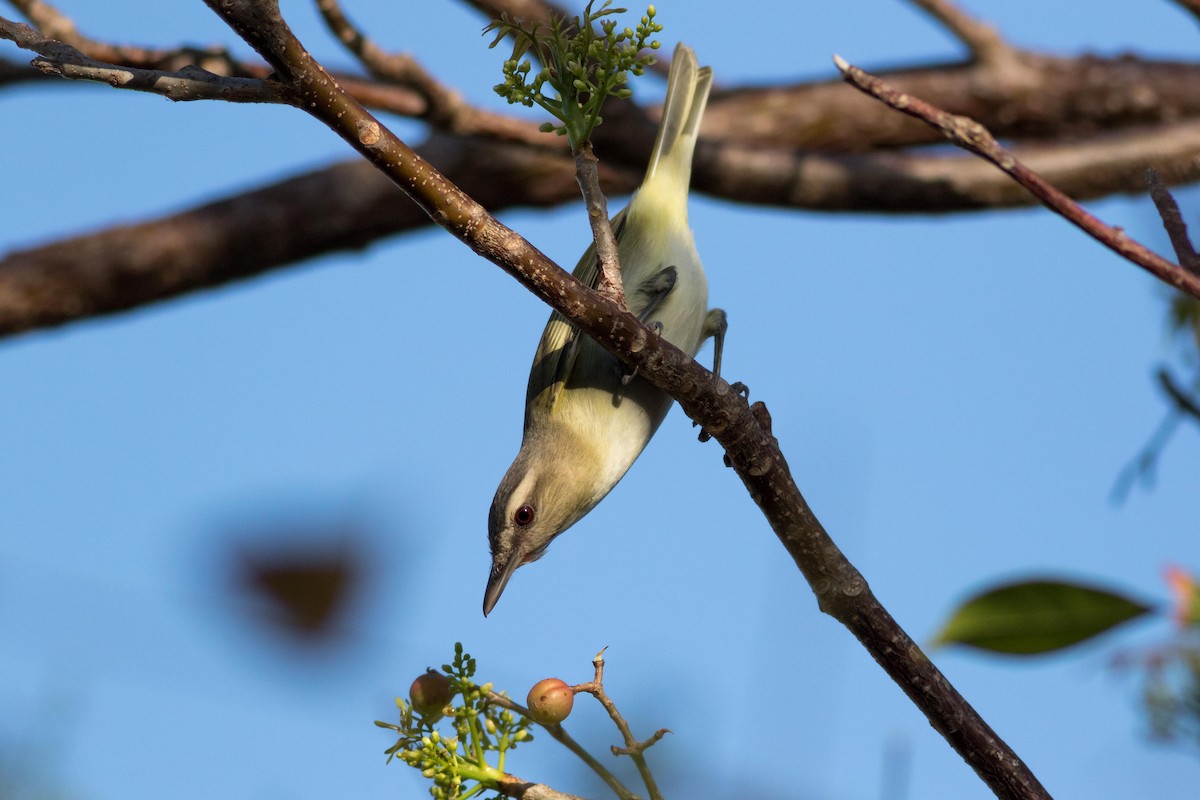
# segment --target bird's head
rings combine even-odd
[[[485,616],[491,612],[516,568],[541,558],[553,539],[587,514],[605,492],[597,490],[594,462],[577,451],[565,452],[559,448],[549,450],[526,443],[499,485],[489,513],[488,531],[492,557],[492,563],[483,605]]]

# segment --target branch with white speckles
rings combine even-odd
[[[512,276],[628,365],[676,399],[686,413],[724,446],[731,464],[817,596],[819,606],[844,624],[998,796],[1026,800],[1049,797],[1027,767],[962,697],[874,597],[862,575],[846,559],[809,509],[771,432],[770,416],[762,402],[750,406],[737,391],[642,324],[633,314],[585,286],[493,216],[415,153],[337,85],[293,35],[272,0],[206,0],[207,4],[272,65],[279,76],[302,101],[297,105],[326,125],[397,184],[441,226]]]

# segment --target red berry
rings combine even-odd
[[[534,721],[544,725],[556,724],[564,720],[572,711],[574,694],[570,686],[560,679],[554,678],[547,678],[534,685],[529,692],[527,702],[531,717]]]
[[[410,688],[409,695],[414,709],[422,715],[427,716],[439,713],[452,700],[454,693],[449,679],[440,673],[430,670],[415,679]]]

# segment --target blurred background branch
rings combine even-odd
[[[384,237],[425,227],[429,223],[385,182],[344,163],[170,215],[22,249],[0,258],[0,334],[10,334],[131,308],[305,261],[325,253],[357,249]],[[1153,164],[1169,186],[1200,178],[1200,63],[1164,62],[1141,58],[1057,57],[999,45],[1000,35],[945,3],[922,5],[973,48],[970,60],[879,70],[881,78],[954,114],[969,115],[1007,141],[1017,156],[1075,200],[1143,190],[1144,168]],[[937,133],[853,93],[836,78],[762,86],[720,87],[710,103],[694,173],[695,189],[717,198],[776,207],[843,212],[944,213],[1029,205],[1033,198],[985,164],[925,147],[938,141]],[[369,108],[421,120],[429,129],[421,154],[494,211],[517,206],[552,206],[575,199],[569,153],[556,137],[539,137],[534,122],[473,107],[409,56],[384,54],[331,3],[326,3],[335,34],[355,40],[366,74],[337,74],[339,82]],[[65,13],[40,0],[10,0],[33,26],[96,60],[140,69],[172,71],[192,63],[216,75],[265,79],[268,67],[236,59],[224,48],[178,44],[150,47],[104,42],[84,35]],[[630,190],[653,141],[655,107],[615,105],[594,138],[603,157],[605,190],[611,195]],[[537,17],[555,8],[543,3],[472,3],[490,15],[498,11]],[[0,89],[39,79],[36,70],[5,62]],[[257,253],[238,247],[248,229],[256,232]],[[978,57],[986,40],[990,57]]]

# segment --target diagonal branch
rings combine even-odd
[[[488,215],[484,209],[420,158],[334,83],[287,28],[275,3],[263,0],[206,0],[207,4],[268,61],[295,94],[297,105],[323,122],[392,179],[437,222],[479,254],[491,260],[631,367],[677,399],[685,412],[723,445],[736,471],[816,593],[820,607],[847,626],[953,746],[999,796],[1007,798],[1046,798],[1046,793],[1029,770],[956,691],[872,595],[866,583],[819,525],[797,488],[770,429],[765,407],[758,403],[753,411],[736,391],[615,304],[581,284],[517,234]]]
[[[1169,285],[1200,299],[1200,276],[1164,259],[1126,235],[1123,230],[1106,225],[1048,181],[1017,159],[1015,155],[1001,146],[983,126],[968,118],[950,114],[909,94],[898,91],[877,78],[835,56],[835,63],[850,84],[897,110],[917,118],[938,129],[954,144],[978,155],[1005,172],[1046,206],[1125,259],[1141,267]]]

